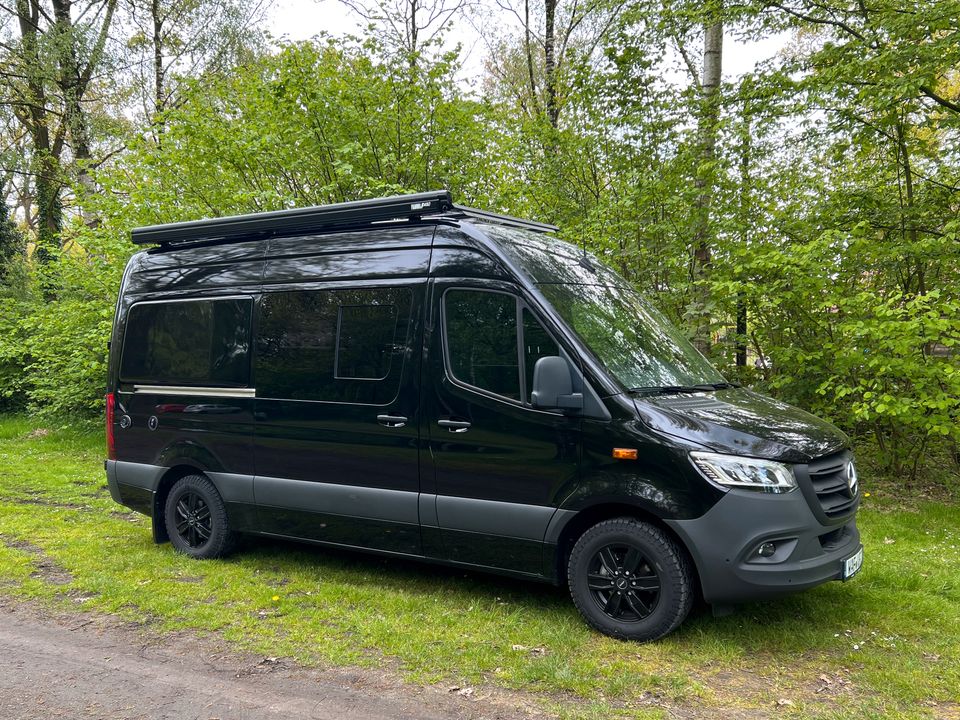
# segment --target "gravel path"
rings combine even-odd
[[[307,670],[281,659],[239,655],[216,640],[202,640],[187,632],[148,638],[139,628],[97,616],[47,616],[15,602],[0,602],[0,717],[4,720],[100,719],[253,720],[277,719],[350,720],[424,719],[509,720],[534,717],[528,704],[519,698],[493,691],[410,686],[388,673],[375,670]]]

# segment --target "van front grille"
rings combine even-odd
[[[858,498],[858,492],[850,489],[848,482],[848,465],[853,459],[847,451],[839,454],[828,456],[814,461],[808,465],[807,470],[814,493],[824,514],[830,518],[837,518],[848,514],[856,505]]]

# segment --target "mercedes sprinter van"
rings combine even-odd
[[[106,405],[109,487],[115,501],[152,517],[154,539],[198,559],[227,554],[239,532],[414,558],[566,585],[586,622],[605,634],[640,640],[658,639],[680,625],[697,596],[720,608],[852,577],[864,558],[855,520],[860,495],[849,440],[828,422],[727,381],[669,322],[602,261],[553,236],[554,227],[453,205],[447,191],[142,228],[132,231],[134,243],[155,246],[132,256],[123,277],[112,335]]]

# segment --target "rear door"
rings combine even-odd
[[[257,380],[254,489],[261,529],[271,534],[413,554],[421,553],[418,513],[419,474],[418,453],[419,390],[418,386],[420,323],[425,282],[413,280],[393,283],[371,282],[358,285],[265,292],[258,305],[254,371]]]
[[[248,529],[252,505],[253,453],[252,441],[254,389],[250,383],[250,335],[254,300],[248,295],[204,298],[142,301],[132,305],[127,315],[116,391],[118,423],[116,434],[119,460],[116,469],[121,498],[129,505],[148,513],[152,512],[152,494],[163,468],[186,464],[209,474],[227,504],[232,526],[238,529]]]

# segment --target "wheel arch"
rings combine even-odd
[[[166,529],[165,520],[165,508],[167,496],[175,483],[182,478],[189,475],[198,474],[206,476],[204,470],[194,465],[180,462],[167,469],[161,477],[154,492],[152,520],[153,541],[158,544],[169,541],[169,536]]]
[[[555,552],[548,568],[559,585],[565,585],[567,581],[567,563],[575,543],[589,528],[603,521],[621,517],[630,517],[654,525],[672,539],[684,554],[697,585],[696,592],[700,594],[700,583],[699,572],[692,553],[684,540],[673,529],[654,513],[625,499],[601,502],[567,515],[561,526],[555,530]]]

